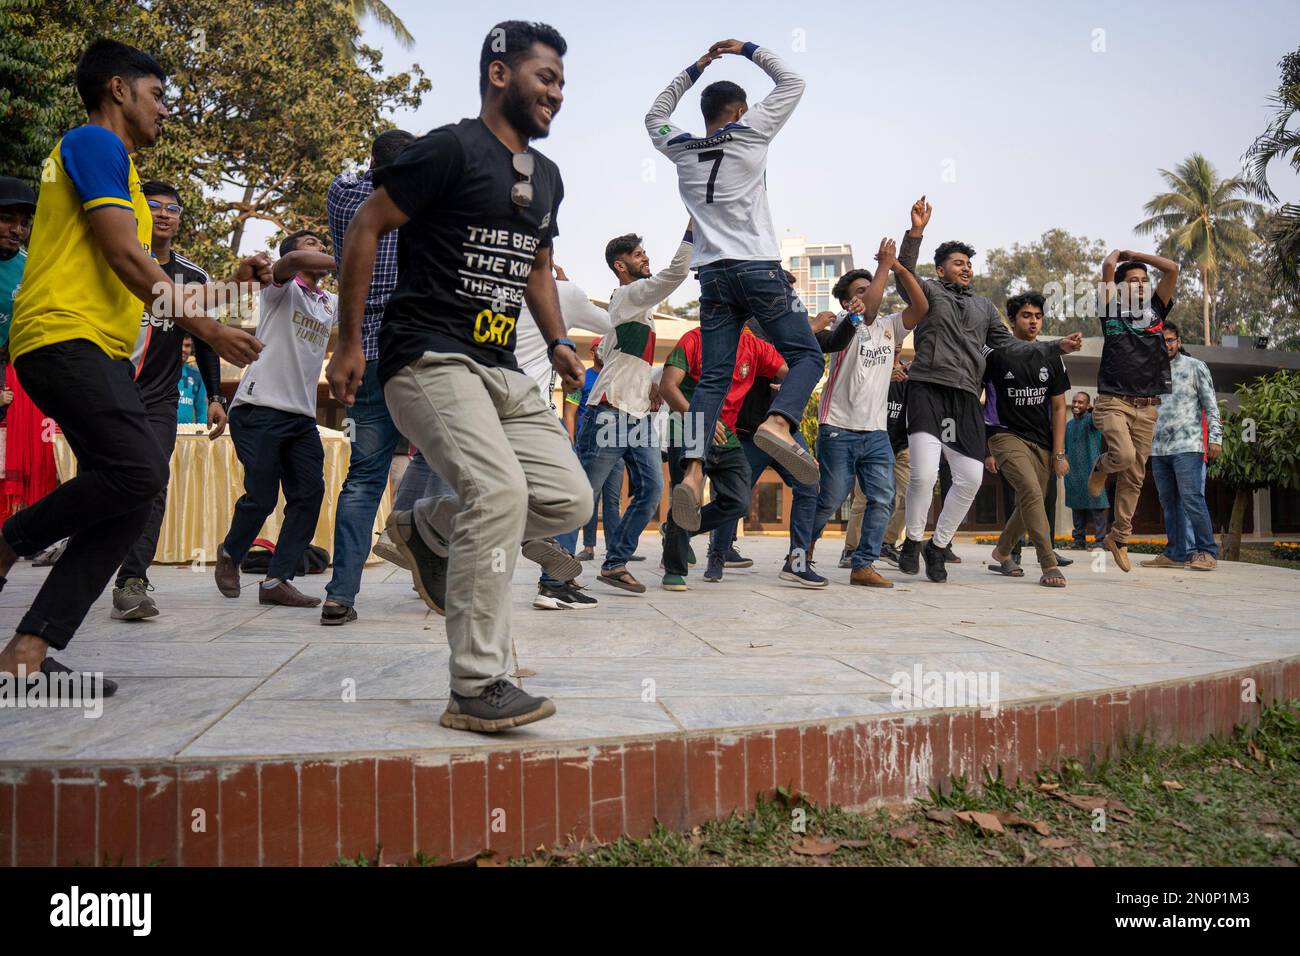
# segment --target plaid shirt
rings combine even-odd
[[[364,357],[368,361],[378,360],[378,333],[386,304],[397,282],[398,230],[379,239],[371,281],[365,304],[362,329],[362,344]],[[362,203],[373,193],[372,170],[367,170],[359,176],[353,173],[341,173],[329,186],[326,199],[326,209],[336,263],[340,268],[344,235],[350,222]]]

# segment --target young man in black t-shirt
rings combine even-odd
[[[157,317],[147,307],[142,314],[140,329],[132,359],[136,384],[148,415],[150,426],[168,460],[175,445],[179,391],[177,385],[183,362],[182,351],[185,339],[191,337],[196,361],[210,400],[206,415],[212,425],[208,437],[215,440],[225,429],[225,406],[220,391],[220,360],[213,348],[168,317]],[[110,616],[116,620],[142,620],[159,614],[148,579],[148,569],[154,558],[166,506],[166,486],[155,498],[147,523],[117,572]],[[206,285],[210,279],[205,271],[171,247],[179,228],[183,210],[177,188],[162,181],[147,181],[141,187],[153,218],[152,251],[162,269],[178,283]]]
[[[1131,570],[1126,544],[1145,475],[1146,462],[1150,452],[1161,396],[1171,392],[1170,364],[1163,336],[1164,320],[1172,309],[1179,268],[1170,258],[1116,249],[1104,260],[1099,315],[1104,338],[1093,417],[1104,438],[1104,449],[1087,483],[1090,496],[1103,492],[1108,475],[1117,475],[1112,526],[1102,542],[1123,572]],[[1161,270],[1160,282],[1152,293],[1148,266]]]
[[[559,420],[515,360],[515,325],[526,300],[566,390],[580,388],[585,370],[563,326],[550,258],[563,186],[557,166],[528,144],[546,136],[563,100],[565,40],[546,24],[506,21],[491,29],[480,50],[480,116],[434,130],[411,144],[396,161],[376,172],[374,193],[360,208],[346,232],[341,271],[340,338],[326,373],[334,395],[350,407],[365,370],[360,333],[365,297],[380,236],[400,227],[397,284],[385,310],[379,342],[379,374],[392,418],[455,490],[455,497],[429,498],[388,521],[393,544],[408,560],[422,597],[445,610],[450,659],[450,700],[440,723],[452,729],[494,732],[548,717],[556,710],[550,700],[528,695],[511,682],[510,583],[521,540],[545,548],[544,539],[583,526],[592,511],[592,490]],[[578,574],[581,564],[567,554],[574,568],[547,571],[564,581]]]
[[[1002,475],[1015,491],[1015,506],[993,552],[991,570],[1017,577],[1024,575],[1011,554],[1027,530],[1035,546],[1042,571],[1039,584],[1051,587],[1066,586],[1053,546],[1051,526],[1045,507],[1049,485],[1069,470],[1064,448],[1066,412],[1065,394],[1071,384],[1061,357],[995,348],[986,356],[984,416],[988,450],[986,468]],[[1009,299],[1006,308],[1017,340],[1035,342],[1043,323],[1045,298],[1032,291]]]

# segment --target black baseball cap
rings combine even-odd
[[[27,206],[34,212],[36,205],[36,195],[26,183],[14,177],[0,176],[0,207]]]

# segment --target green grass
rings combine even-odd
[[[1242,543],[1240,551],[1240,562],[1285,568],[1292,570],[1300,570],[1300,562],[1285,559],[1274,556],[1271,552],[1271,543]]]

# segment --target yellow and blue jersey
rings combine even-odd
[[[79,339],[92,342],[113,359],[129,359],[139,330],[142,302],[121,283],[110,267],[91,229],[90,216],[98,209],[114,205],[135,213],[137,237],[147,252],[151,247],[152,217],[142,192],[140,177],[120,137],[102,126],[84,125],[65,134],[46,160],[33,226],[29,255],[20,291],[15,299],[10,339],[11,359],[52,344]]]

